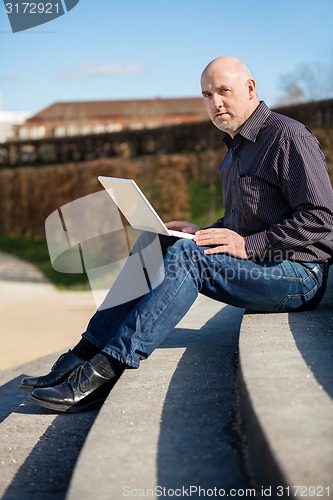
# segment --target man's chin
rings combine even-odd
[[[224,122],[221,122],[213,120],[213,124],[220,130],[223,132],[227,133],[232,132],[232,127],[228,126],[228,124]]]

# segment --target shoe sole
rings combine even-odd
[[[45,408],[53,410],[58,412],[69,413],[76,413],[99,409],[105,400],[105,397],[89,402],[79,402],[73,405],[62,405],[58,403],[54,403],[47,401],[39,399],[32,395],[29,395],[29,400],[36,404]]]
[[[29,396],[29,400],[41,406],[58,412],[73,413],[83,412],[98,409],[101,407],[107,397],[119,378],[120,377],[114,377],[113,379],[107,382],[85,397],[80,401],[72,405],[57,403],[45,400],[40,399],[32,394]]]

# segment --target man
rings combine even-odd
[[[201,76],[202,95],[209,115],[215,125],[226,134],[224,138],[228,151],[220,167],[224,193],[225,215],[209,228],[203,229],[186,221],[173,221],[168,224],[169,228],[194,233],[194,240],[180,239],[171,246],[164,257],[164,278],[159,285],[141,298],[113,307],[95,312],[81,340],[72,350],[60,357],[49,374],[42,377],[28,377],[22,381],[21,388],[33,389],[31,400],[50,409],[70,412],[86,410],[101,402],[126,367],[138,368],[141,360],[148,357],[186,313],[200,292],[211,298],[246,309],[265,312],[301,311],[315,306],[322,298],[325,288],[329,262],[333,256],[333,196],[323,154],[315,137],[300,123],[271,111],[256,96],[256,85],[247,67],[240,61],[231,57],[221,57],[208,64]],[[148,232],[143,238],[153,238]]]

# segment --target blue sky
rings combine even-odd
[[[13,34],[2,1],[0,7],[0,89],[3,109],[36,112],[56,101],[148,98],[161,97],[191,97],[200,95],[199,79],[201,71],[208,62],[219,55],[233,55],[245,61],[251,69],[257,82],[259,97],[274,107],[282,93],[281,77],[294,72],[300,65],[320,63],[325,67],[333,68],[333,39],[332,34],[333,0],[201,0],[153,0],[81,0],[76,7],[61,17],[39,27]]]

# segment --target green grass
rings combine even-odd
[[[211,199],[212,192],[208,182],[206,183],[195,181],[190,181],[189,185],[190,197],[190,201],[191,221],[203,228],[212,224],[219,218],[223,216],[224,210],[222,205],[221,184],[221,180],[217,180],[214,184],[215,191],[213,203]]]

